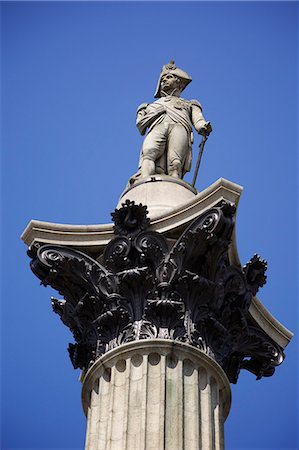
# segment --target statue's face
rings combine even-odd
[[[161,79],[160,86],[161,90],[167,93],[171,93],[172,92],[176,89],[180,91],[181,83],[179,78],[174,75],[170,73],[163,75],[163,77]]]

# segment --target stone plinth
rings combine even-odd
[[[229,412],[231,399],[229,381],[220,366],[204,353],[185,344],[166,340],[152,340],[133,342],[108,352],[92,365],[84,378],[82,394],[83,406],[87,419],[86,450],[182,450],[219,450],[224,448],[223,424]]]
[[[133,201],[138,204],[141,203],[147,206],[148,214],[151,220],[153,220],[161,216],[172,212],[182,205],[185,205],[194,200],[195,197],[198,193],[196,189],[189,184],[180,179],[164,175],[155,175],[150,177],[144,178],[140,181],[135,183],[132,187],[127,188],[120,197],[117,207],[118,208],[127,200]]]

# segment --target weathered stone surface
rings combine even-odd
[[[202,352],[185,344],[163,340],[150,340],[130,343],[110,351],[99,359],[89,370],[83,379],[82,396],[83,407],[87,418],[86,450],[126,450],[179,450],[184,448],[190,450],[220,450],[224,448],[223,424],[230,410],[231,396],[229,383],[220,366]]]
[[[179,209],[185,207],[189,204],[194,201],[197,194],[197,190],[182,180],[173,177],[162,175],[155,175],[147,178],[143,178],[124,191],[119,200],[117,207],[118,209],[127,200],[129,200],[146,205],[147,207],[149,217],[152,221],[162,216],[166,216]]]

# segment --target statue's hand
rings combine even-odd
[[[209,121],[207,122],[200,128],[199,133],[200,134],[204,136],[209,136],[209,135],[212,131],[212,126],[210,122]]]

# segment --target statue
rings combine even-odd
[[[143,103],[138,107],[136,124],[141,134],[145,136],[140,157],[138,172],[130,179],[130,185],[140,178],[142,178],[157,174],[164,174],[177,178],[181,178],[191,169],[191,155],[193,139],[192,125],[199,134],[207,137],[212,131],[211,123],[204,120],[201,104],[196,100],[187,100],[180,98],[180,94],[192,80],[190,76],[182,70],[176,67],[174,60],[169,63],[163,66],[158,82],[154,97],[159,99],[151,104]]]

